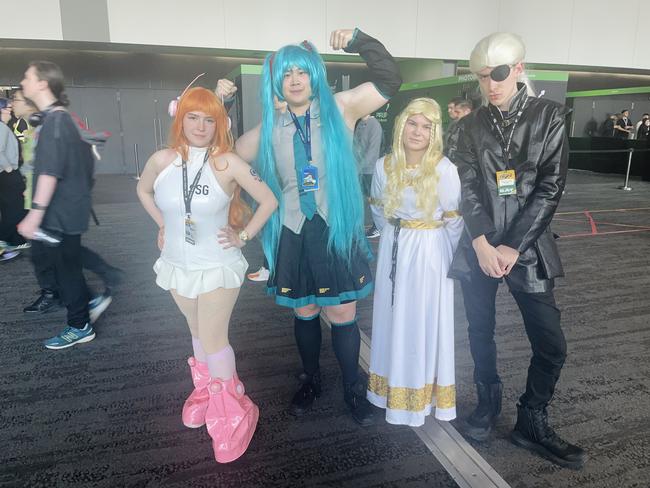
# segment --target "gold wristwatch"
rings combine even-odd
[[[239,232],[238,236],[241,241],[245,243],[250,240],[248,239],[250,238],[248,233],[244,228],[243,230]]]

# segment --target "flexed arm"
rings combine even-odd
[[[335,94],[337,101],[342,105],[344,117],[349,127],[353,128],[356,120],[375,111],[385,104],[400,88],[402,81],[397,64],[392,56],[385,48],[382,43],[358,29],[342,29],[331,32],[330,45],[335,50],[342,49],[350,53],[359,53],[366,62],[372,76],[372,81],[361,84],[353,89]]]

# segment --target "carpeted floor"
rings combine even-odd
[[[410,429],[381,424],[367,429],[358,428],[347,415],[342,399],[338,369],[324,329],[323,362],[325,390],[311,415],[295,420],[284,410],[295,387],[299,361],[293,342],[291,311],[275,306],[263,292],[263,284],[246,283],[233,316],[230,338],[237,353],[239,374],[261,411],[260,424],[247,454],[235,463],[220,466],[213,461],[209,437],[204,429],[190,430],[180,424],[180,408],[191,387],[185,358],[191,353],[186,326],[168,294],[155,286],[151,267],[157,256],[154,227],[135,199],[134,181],[119,175],[98,178],[94,205],[102,226],[92,227],[83,242],[128,273],[125,282],[115,293],[114,302],[96,325],[97,339],[65,351],[45,351],[40,341],[58,332],[65,322],[62,312],[33,317],[22,314],[22,307],[36,298],[36,285],[27,256],[0,266],[0,355],[4,374],[0,380],[0,486],[42,487],[203,487],[335,486],[340,487],[451,487],[456,485]],[[568,277],[558,281],[557,294],[570,353],[549,412],[558,432],[588,449],[590,460],[584,470],[577,472],[558,468],[511,445],[506,438],[514,420],[515,403],[523,387],[530,353],[516,305],[504,287],[499,291],[497,337],[500,371],[505,386],[504,411],[493,438],[485,444],[472,444],[512,487],[642,488],[650,486],[650,368],[648,360],[650,338],[650,233],[641,228],[650,225],[650,184],[632,180],[633,192],[616,190],[620,178],[573,171],[553,229],[563,236],[558,242]],[[456,332],[458,409],[461,417],[470,410],[474,397],[462,299],[456,301]],[[647,210],[591,213],[598,232],[628,230],[624,233],[587,236],[593,227],[587,215],[562,213],[623,208]],[[360,324],[371,335],[371,298],[360,303]],[[252,270],[262,264],[259,248],[254,242],[245,251]],[[90,286],[99,287],[95,277],[89,276]]]
[[[322,359],[324,390],[311,415],[295,420],[285,410],[296,387],[299,358],[294,345],[292,311],[276,306],[265,294],[263,285],[247,282],[241,293],[231,325],[231,340],[237,355],[239,375],[262,412],[258,429],[245,456],[232,464],[220,465],[214,461],[210,439],[205,429],[187,429],[180,422],[181,405],[192,388],[186,359],[191,353],[188,329],[169,294],[155,286],[152,265],[157,257],[154,226],[134,197],[134,181],[122,176],[99,177],[95,194],[95,209],[101,224],[84,236],[84,243],[127,272],[125,283],[115,291],[114,302],[96,324],[96,340],[62,351],[45,350],[40,341],[60,331],[66,319],[62,311],[34,317],[22,314],[22,307],[36,298],[37,289],[28,256],[3,264],[0,287],[0,355],[4,372],[0,381],[0,486],[25,487],[238,487],[303,486],[450,487],[457,486],[410,429],[383,424],[364,429],[354,424],[343,403],[338,366],[331,350],[329,335],[325,329]],[[252,269],[261,264],[260,246],[254,244],[246,251]],[[96,289],[102,289],[95,276],[89,275],[89,284]]]

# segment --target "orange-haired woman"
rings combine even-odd
[[[171,130],[169,148],[154,153],[146,164],[137,188],[138,195],[145,209],[159,227],[158,245],[162,252],[154,266],[159,286],[170,291],[190,328],[194,353],[189,362],[195,388],[184,404],[182,418],[187,427],[197,428],[205,424],[212,438],[215,457],[218,462],[231,462],[244,453],[254,432],[259,414],[257,406],[244,393],[244,388],[236,373],[235,356],[228,339],[229,320],[248,265],[240,250],[251,237],[258,233],[278,204],[272,192],[251,167],[231,151],[233,142],[225,109],[215,94],[204,88],[197,87],[188,90],[181,96]],[[240,198],[241,187],[259,203],[254,215]]]

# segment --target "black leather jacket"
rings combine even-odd
[[[477,258],[471,243],[473,239],[482,235],[494,246],[504,244],[521,252],[519,259],[506,279],[510,289],[532,293],[549,291],[553,286],[553,278],[563,276],[563,269],[555,241],[549,226],[557,207],[565,185],[568,163],[568,140],[565,127],[566,108],[552,101],[527,96],[525,85],[518,84],[519,90],[511,102],[510,111],[505,120],[495,106],[484,106],[461,119],[449,158],[457,165],[462,187],[461,209],[465,223],[465,230],[452,264],[449,276],[458,279],[471,279],[472,272],[480,271]],[[497,196],[496,171],[515,169],[517,194],[509,196]],[[511,158],[509,168],[504,160],[502,144],[494,128],[493,115],[500,124],[507,140],[512,129],[513,122],[523,103],[524,108],[513,134],[510,149]]]

